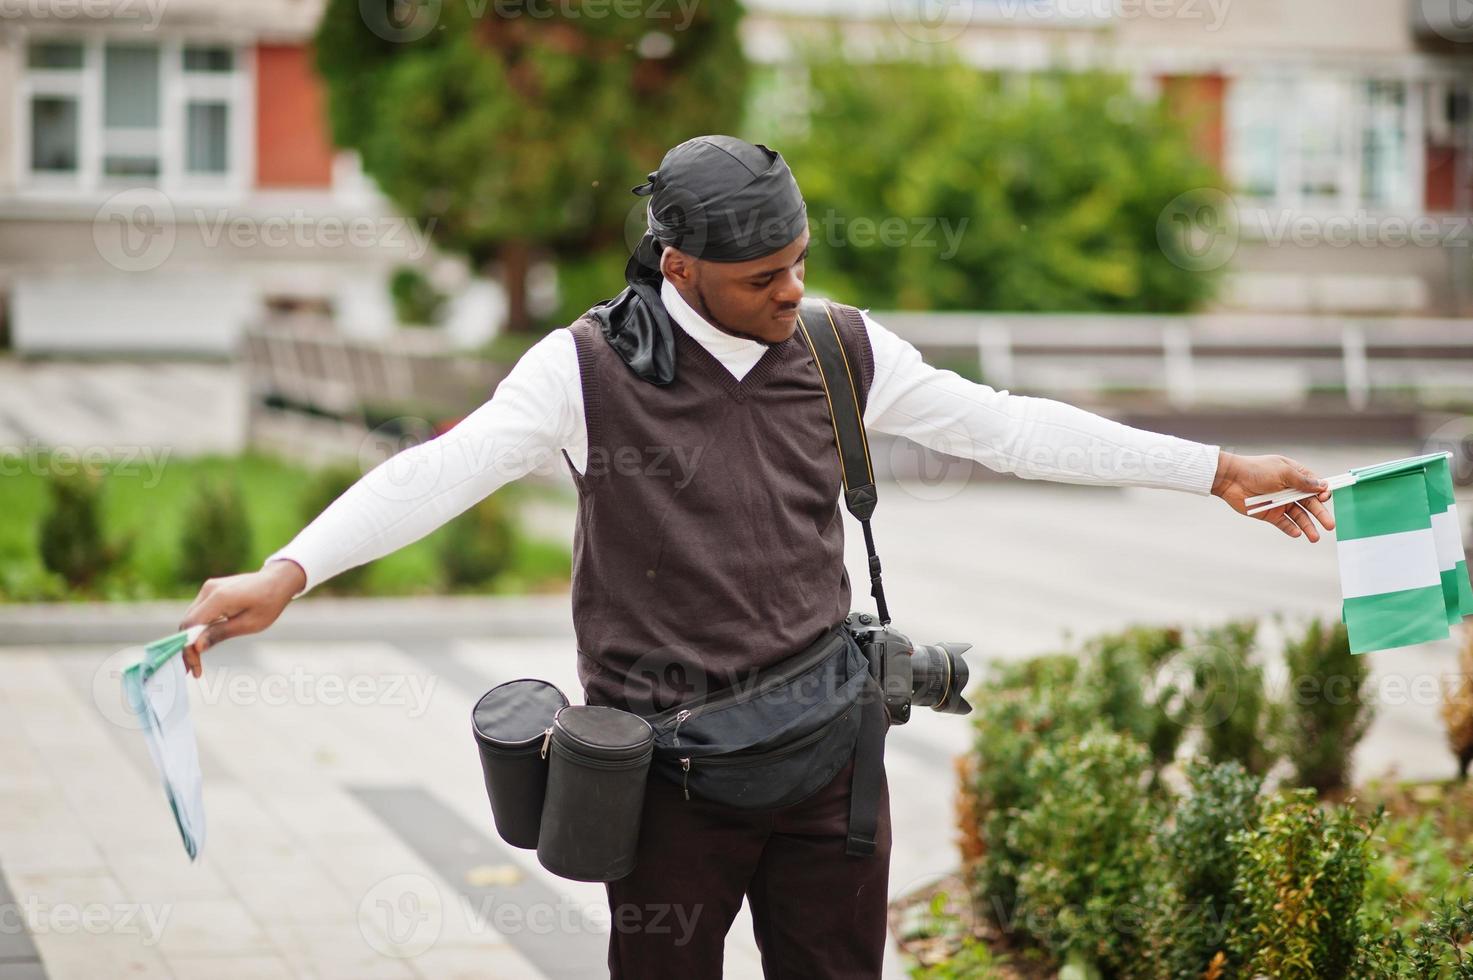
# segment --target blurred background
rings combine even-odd
[[[378,700],[358,713],[298,694],[286,706],[205,693],[199,725],[224,838],[201,868],[159,870],[118,855],[156,846],[158,862],[178,861],[135,738],[94,711],[113,649],[172,629],[204,578],[254,569],[374,464],[445,430],[481,403],[530,344],[623,288],[623,266],[644,227],[643,200],[628,193],[682,139],[726,131],[782,151],[803,187],[812,226],[809,291],[868,309],[938,366],[1002,390],[1063,399],[1125,422],[1239,450],[1288,453],[1324,475],[1418,452],[1451,451],[1465,518],[1473,470],[1473,5],[1465,0],[182,0],[0,0],[0,644],[1,743],[17,748],[0,779],[0,900],[166,902],[180,917],[155,945],[111,931],[85,948],[31,919],[9,960],[60,977],[121,958],[158,975],[486,975],[487,956],[506,956],[494,976],[596,975],[602,938],[484,929],[484,913],[410,956],[374,945],[395,928],[359,914],[392,876],[417,878],[415,901],[440,909],[534,881],[544,904],[571,894],[588,920],[600,899],[496,849],[462,712],[494,681],[536,672],[577,691],[566,599],[574,493],[557,467],[496,493],[416,544],[325,583],[264,635],[223,646],[212,669],[260,680],[305,666],[321,677],[444,679],[420,715]],[[918,639],[971,640],[977,665],[1100,648],[1099,635],[1129,635],[1142,671],[1120,682],[1157,707],[1165,646],[1121,630],[1153,623],[1208,660],[1229,651],[1234,699],[1268,706],[1296,676],[1346,672],[1332,537],[1315,548],[1180,493],[1027,484],[905,444],[876,440],[884,487],[875,526],[897,624]],[[1257,774],[1334,792],[1385,776],[1441,787],[1473,750],[1473,696],[1466,696],[1456,633],[1445,643],[1357,658],[1365,712],[1304,723],[1244,707],[1237,742],[1217,740],[1173,707],[1181,757],[1235,758]],[[986,834],[952,844],[953,758],[967,759],[977,733],[965,719],[925,716],[891,737],[898,897],[950,874]],[[80,778],[103,779],[153,830],[141,844],[92,811]],[[1333,740],[1341,748],[1326,777],[1293,746]],[[734,976],[756,968],[748,929],[737,926]],[[851,580],[867,580],[859,536],[849,535]],[[259,741],[281,750],[269,763],[234,756]],[[402,800],[369,792],[385,783],[419,787]],[[469,844],[442,854],[427,827]],[[1187,690],[1212,694],[1197,657]]]

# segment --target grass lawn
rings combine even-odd
[[[303,511],[302,495],[313,474],[306,468],[272,456],[251,454],[168,459],[157,471],[141,464],[110,467],[104,480],[101,506],[103,531],[109,542],[132,536],[132,544],[122,564],[85,593],[72,590],[43,567],[38,548],[39,531],[49,505],[44,460],[9,456],[0,488],[0,601],[193,598],[201,583],[183,581],[178,572],[181,534],[191,495],[203,476],[233,478],[242,490],[250,524],[251,560],[241,571],[257,569],[266,556],[287,543],[314,515]],[[437,547],[445,535],[456,533],[456,520],[428,536],[371,564],[359,579],[353,594],[382,596],[445,593]],[[570,558],[564,546],[516,536],[510,567],[478,592],[504,593],[563,588],[570,576]],[[519,501],[556,492],[515,483],[498,491],[496,497],[514,511]],[[331,581],[308,595],[333,591]]]

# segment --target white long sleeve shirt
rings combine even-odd
[[[305,570],[307,583],[298,596],[342,571],[386,555],[425,536],[504,485],[565,451],[579,474],[586,469],[588,449],[581,383],[573,335],[564,327],[548,334],[520,358],[489,400],[440,437],[402,451],[366,474],[266,561],[291,558]],[[916,348],[864,314],[875,371],[863,418],[868,431],[905,437],[936,451],[974,460],[989,468],[1024,478],[1096,485],[1155,487],[1207,495],[1216,471],[1219,448],[1133,428],[1054,400],[1011,395],[925,364]],[[740,380],[759,361],[767,346],[720,331],[701,317],[667,281],[661,295],[676,327],[685,330]]]

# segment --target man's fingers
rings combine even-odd
[[[1311,543],[1319,541],[1319,532],[1307,511],[1296,503],[1285,508],[1288,514],[1300,528]]]
[[[1278,527],[1291,537],[1299,537],[1302,533],[1296,523],[1284,512],[1280,512],[1278,516],[1272,519],[1273,524]]]
[[[1319,497],[1310,497],[1300,502],[1301,506],[1305,507],[1318,523],[1327,530],[1333,530],[1335,526],[1333,516]]]

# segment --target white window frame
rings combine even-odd
[[[1236,75],[1229,78],[1228,100],[1233,99],[1233,86],[1270,80],[1286,87],[1283,111],[1277,115],[1279,147],[1275,193],[1270,198],[1244,194],[1244,202],[1254,207],[1288,209],[1310,213],[1334,214],[1361,211],[1378,214],[1417,215],[1425,210],[1425,122],[1423,112],[1426,80],[1406,71],[1369,72],[1307,68],[1282,70],[1250,76]],[[1342,148],[1337,182],[1340,193],[1332,200],[1306,198],[1302,188],[1302,114],[1312,110],[1295,94],[1297,87],[1312,78],[1329,80],[1349,90],[1350,101],[1340,134]],[[1401,201],[1388,204],[1368,202],[1363,179],[1364,129],[1370,110],[1365,86],[1370,82],[1398,83],[1404,86],[1405,168],[1407,186],[1402,188]],[[1244,175],[1234,171],[1237,133],[1231,124],[1232,106],[1225,107],[1229,124],[1225,136],[1229,142],[1225,158],[1231,180],[1241,181]]]
[[[96,31],[61,34],[32,33],[20,47],[19,79],[13,109],[17,123],[13,162],[18,196],[59,201],[102,200],[122,190],[143,186],[153,187],[176,200],[195,200],[205,203],[227,203],[243,199],[255,182],[255,63],[253,46],[236,39],[210,35],[160,33],[143,36]],[[144,182],[132,177],[110,177],[103,175],[103,56],[108,43],[155,45],[160,50],[160,168],[157,180]],[[78,99],[78,170],[71,175],[31,170],[32,98],[51,94]],[[185,171],[187,105],[193,101],[224,102],[227,106],[227,170],[222,174],[190,174]],[[81,69],[34,69],[29,67],[30,43],[80,43],[83,53]],[[225,47],[232,52],[233,68],[229,73],[185,72],[183,65],[183,49],[196,46]]]

